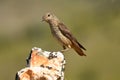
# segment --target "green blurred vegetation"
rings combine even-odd
[[[41,22],[41,16],[45,13],[50,11],[51,12],[55,13],[60,19],[62,21],[69,27],[73,34],[77,37],[78,41],[86,47],[87,51],[86,50],[87,57],[81,57],[76,54],[73,50],[71,50],[65,53],[66,61],[67,61],[65,75],[65,79],[68,80],[120,80],[120,46],[120,0],[65,0],[31,0],[0,0],[0,64],[1,62],[0,69],[0,80],[14,80],[15,74],[17,71],[25,67],[26,63],[25,61],[32,47],[40,47],[45,50],[56,51],[62,49],[60,45],[56,42],[53,41],[55,41],[52,36],[49,28],[47,23]]]

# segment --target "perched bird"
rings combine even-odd
[[[81,51],[83,50],[81,49],[86,50],[77,40],[72,34],[68,28],[52,13],[47,13],[43,15],[42,20],[43,21],[47,22],[50,26],[51,32],[53,35],[58,41],[59,42],[62,44],[63,48],[62,52],[63,51],[65,51],[69,49],[69,48],[73,48],[80,56],[85,56],[87,55],[83,53],[85,52]]]

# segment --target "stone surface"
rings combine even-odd
[[[35,47],[33,48],[32,48],[31,52],[28,58],[27,59],[27,67],[17,72],[16,76],[16,80],[64,80],[64,74],[65,62],[64,55],[60,52],[54,52],[44,51],[40,48]]]

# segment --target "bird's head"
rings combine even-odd
[[[45,21],[49,23],[52,21],[59,21],[57,17],[52,13],[48,12],[49,13],[44,14],[42,18],[42,21]]]

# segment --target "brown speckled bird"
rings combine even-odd
[[[69,49],[67,48],[72,48],[81,56],[86,56],[82,50],[82,49],[85,50],[86,50],[76,39],[71,33],[69,29],[52,13],[46,13],[42,18],[42,20],[47,22],[48,23],[49,23],[51,31],[51,32],[56,39],[62,44],[64,50],[61,51],[65,51]]]

